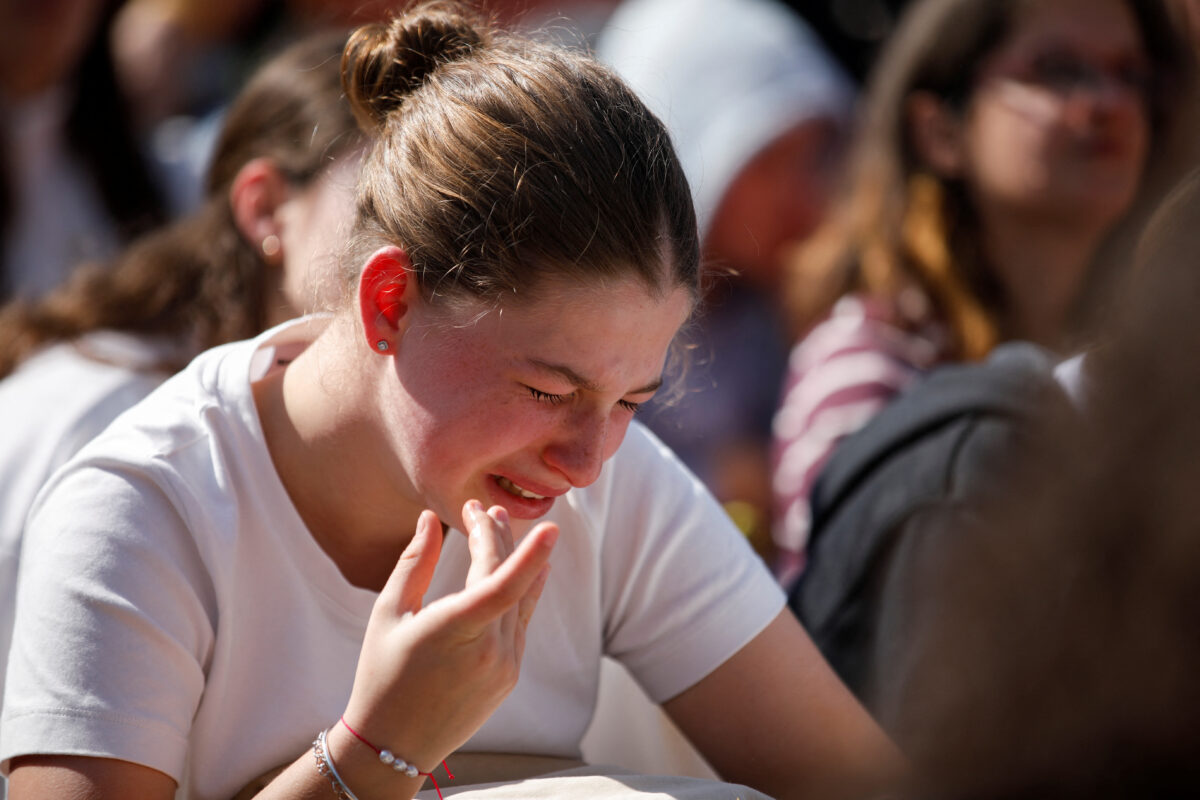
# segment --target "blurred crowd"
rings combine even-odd
[[[913,760],[928,797],[1147,797],[1192,795],[1200,767],[1200,705],[1194,703],[1200,547],[1195,504],[1200,369],[1196,369],[1200,203],[1195,68],[1200,49],[1200,2],[1172,0],[478,0],[496,19],[593,51],[629,82],[668,126],[693,192],[708,275],[703,305],[679,343],[668,388],[640,417],[705,482],[770,567],[825,654]],[[323,231],[345,225],[361,139],[333,84],[292,89],[331,108],[302,110],[296,97],[268,115],[263,106],[287,93],[283,74],[252,101],[233,102],[263,60],[306,36],[387,17],[397,0],[0,0],[0,407],[53,412],[55,395],[18,395],[15,382],[57,344],[143,376],[111,404],[130,404],[202,348],[250,336],[282,319],[322,308],[322,274],[336,258]],[[878,491],[866,491],[894,453],[946,431],[948,416],[903,428],[939,395],[923,387],[950,367],[992,371],[1018,343],[1037,355],[1025,382],[1055,396],[1015,422],[985,399],[955,417],[954,441],[890,471]],[[1,593],[12,591],[21,523],[17,510],[38,486],[18,486],[28,453],[0,443]],[[306,156],[288,156],[267,132],[286,123],[323,131]],[[994,412],[1004,425],[964,482],[955,477],[980,448],[977,424]],[[199,240],[227,243],[191,265],[182,253]],[[330,43],[308,54],[300,72],[339,56]],[[878,452],[866,449],[888,424],[903,431]],[[57,442],[47,470],[82,444]],[[917,469],[935,474],[917,497]],[[850,524],[837,516],[872,504]]]

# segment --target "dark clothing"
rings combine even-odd
[[[1067,401],[1053,375],[1050,357],[1031,344],[1004,345],[985,363],[942,366],[901,394],[866,426],[843,441],[822,471],[812,495],[813,523],[809,564],[789,593],[789,604],[840,676],[887,728],[900,710],[907,677],[920,655],[919,621],[924,613],[921,575],[935,574],[946,543],[967,534],[986,512],[987,503],[1022,501],[1005,495],[1006,475],[1037,438],[1044,412],[1067,413]]]

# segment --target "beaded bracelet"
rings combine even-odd
[[[318,772],[324,777],[328,778],[332,785],[335,796],[339,800],[358,800],[341,779],[334,765],[326,744],[326,730],[321,730],[312,744]]]
[[[342,716],[339,721],[353,736],[376,753],[382,763],[390,767],[395,771],[414,778],[419,775],[428,777],[432,782],[440,800],[442,800],[442,794],[435,777],[429,772],[422,772],[415,766],[398,757],[389,750],[377,747],[351,727]],[[450,771],[444,759],[441,763],[446,772],[449,779],[453,780],[454,776]]]

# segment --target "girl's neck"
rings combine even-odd
[[[254,394],[268,449],[284,487],[315,541],[337,565],[348,581],[362,588],[380,590],[415,530],[416,513],[409,515],[383,470],[371,466],[385,462],[378,454],[381,444],[377,428],[358,410],[371,407],[363,402],[368,394],[344,350],[337,350],[334,332],[326,331],[290,365],[254,384]],[[338,375],[336,396],[329,391],[330,376],[322,372],[322,364],[345,364],[345,374]]]
[[[1043,220],[1017,219],[995,215],[981,226],[983,253],[988,263],[996,273],[1007,297],[1007,314],[1001,321],[1005,338],[1027,340],[1057,350],[1063,348],[1068,332],[1069,322],[1105,231],[1094,223],[1082,222],[1073,225],[1060,220]]]

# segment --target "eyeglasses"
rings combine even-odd
[[[1133,94],[1143,99],[1148,98],[1152,91],[1154,80],[1149,67],[1137,61],[1107,65],[1096,64],[1067,50],[1051,50],[1035,56],[1023,70],[1019,69],[1005,76],[1010,79],[1045,88],[1063,96],[1069,96],[1082,92],[1096,92],[1108,89],[1115,89]]]

